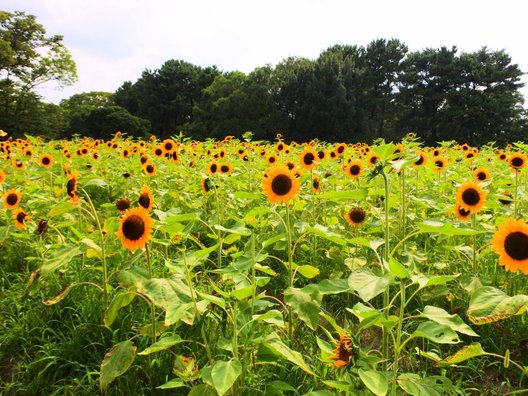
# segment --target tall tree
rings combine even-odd
[[[77,80],[76,66],[69,52],[62,43],[63,37],[59,35],[46,36],[45,28],[37,22],[35,16],[16,11],[12,13],[0,11],[0,127],[12,132],[33,131],[27,128],[34,122],[35,113],[30,111],[34,106],[34,101],[39,98],[34,92],[34,88],[46,82],[54,81],[60,86],[70,85]]]

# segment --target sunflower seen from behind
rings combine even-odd
[[[288,203],[291,199],[296,197],[300,188],[300,184],[292,171],[283,165],[279,165],[267,169],[262,180],[262,187],[263,191],[271,203]]]
[[[518,220],[510,218],[500,225],[491,242],[494,250],[500,256],[499,261],[499,265],[504,266],[507,271],[515,272],[520,269],[526,275],[528,275],[528,225],[522,220]]]
[[[127,210],[121,219],[117,233],[117,238],[122,239],[122,243],[124,247],[133,252],[138,249],[144,248],[146,243],[150,241],[152,234],[153,225],[154,223],[147,210],[141,207],[137,207],[132,209]]]

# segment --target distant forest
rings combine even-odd
[[[194,139],[221,138],[227,135],[239,137],[246,131],[252,131],[256,139],[272,140],[278,131],[288,140],[305,141],[315,138],[331,142],[371,141],[377,138],[396,141],[410,131],[416,132],[429,145],[447,139],[477,145],[492,141],[502,144],[514,141],[528,141],[528,116],[520,90],[523,73],[504,51],[492,51],[485,47],[475,52],[461,53],[454,47],[431,48],[410,52],[405,44],[396,39],[376,39],[365,47],[356,45],[335,45],[323,51],[316,60],[299,57],[289,57],[277,64],[258,67],[248,74],[237,71],[221,71],[215,66],[203,67],[181,60],[168,60],[157,70],[144,70],[135,82],[125,81],[116,92],[88,92],[74,95],[57,105],[43,103],[33,88],[40,82],[28,83],[15,72],[26,69],[28,78],[31,64],[14,66],[24,48],[13,40],[13,25],[26,21],[27,26],[17,28],[26,32],[41,28],[40,37],[45,39],[43,27],[23,13],[8,14],[0,12],[0,45],[4,48],[15,48],[0,61],[0,128],[17,137],[25,133],[39,134],[53,138],[68,138],[76,134],[104,139],[118,130],[132,136],[147,136],[151,133],[163,138],[181,133]],[[71,84],[76,78],[75,64],[66,49],[62,47],[62,72],[55,70],[56,75],[44,75],[40,78]],[[46,45],[61,45],[62,36],[54,36]]]

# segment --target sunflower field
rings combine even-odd
[[[450,141],[426,148],[412,132],[399,143],[348,144],[313,141],[303,144],[283,140],[279,133],[275,141],[253,141],[251,132],[238,139],[195,141],[181,135],[163,140],[136,140],[118,133],[109,140],[78,138],[53,142],[31,137],[0,143],[0,394],[121,395],[161,394],[190,395],[513,395],[528,394],[528,191],[527,162],[528,144],[517,143],[499,148],[491,144],[477,148]]]

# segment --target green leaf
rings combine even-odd
[[[111,301],[108,307],[105,312],[104,317],[104,325],[108,328],[110,328],[112,324],[115,320],[120,309],[130,304],[135,297],[135,293],[123,291],[119,291]]]
[[[373,298],[382,293],[391,282],[387,277],[378,276],[369,270],[365,269],[360,269],[351,273],[348,279],[349,286],[355,291],[356,291],[362,300],[366,302],[370,301]]]
[[[352,386],[353,385],[349,382],[343,381],[329,380],[325,380],[327,381],[323,381],[324,384],[332,388],[339,389],[337,390],[347,391],[351,390]]]
[[[83,183],[83,186],[93,186],[104,187],[108,186],[108,184],[105,180],[98,178],[95,178],[88,180]]]
[[[282,328],[284,327],[284,323],[283,319],[282,314],[279,310],[272,309],[263,314],[258,314],[253,316],[251,321],[264,321],[262,322],[273,324],[277,326]]]
[[[485,355],[486,353],[482,348],[481,343],[473,343],[466,346],[461,349],[454,354],[444,359],[437,362],[437,367],[445,367],[449,366],[465,361],[474,357]]]
[[[160,339],[155,343],[141,352],[138,353],[138,355],[147,355],[167,349],[179,343],[184,342],[179,335],[175,334],[176,335],[166,336]]]
[[[457,334],[448,326],[431,321],[421,322],[418,327],[411,335],[409,339],[421,337],[421,338],[425,338],[439,344],[455,344],[460,342]]]
[[[308,293],[303,289],[289,288],[284,292],[284,301],[297,313],[298,317],[302,320],[313,330],[317,329],[320,307],[320,303],[318,300],[316,295]]]
[[[41,270],[42,275],[45,275],[58,269],[69,264],[72,259],[82,253],[79,247],[71,245],[64,245],[53,252],[50,258],[45,260],[44,264],[42,265]]]
[[[511,297],[500,290],[490,286],[477,288],[473,294],[472,294],[467,313],[470,320],[476,324],[484,324],[499,321],[513,316],[522,314],[528,312],[528,295],[518,295]]]
[[[433,321],[440,324],[446,325],[451,328],[451,329],[460,333],[475,337],[478,337],[478,334],[473,331],[459,316],[455,314],[451,315],[446,311],[444,309],[428,305],[424,309],[422,313],[424,316]]]
[[[311,391],[307,393],[306,393],[302,396],[335,396],[335,393],[331,392],[327,390],[317,390],[315,391]]]
[[[302,355],[298,352],[291,349],[283,343],[280,339],[277,334],[271,333],[263,344],[268,348],[275,354],[281,356],[297,366],[306,372],[311,375],[315,375],[315,374],[305,361]]]
[[[382,396],[387,394],[389,382],[387,377],[383,373],[373,370],[367,370],[359,369],[358,372],[360,378],[367,388],[377,396]]]
[[[311,226],[306,227],[306,231],[313,234],[328,240],[342,246],[347,246],[347,241],[342,236],[336,233],[329,230],[328,228],[318,224],[313,227],[309,227]]]
[[[156,389],[172,389],[182,387],[184,387],[188,385],[180,378],[175,378],[162,385],[157,387]]]
[[[462,235],[473,235],[480,234],[486,231],[479,231],[467,228],[463,228],[455,226],[450,223],[444,223],[439,221],[427,220],[426,221],[419,223],[418,227],[421,232],[428,233],[439,233],[444,234],[449,236]]]
[[[48,213],[49,218],[59,216],[65,213],[72,211],[77,208],[76,207],[76,206],[69,202],[60,202],[52,208],[50,210]]]
[[[237,360],[232,360],[228,361],[217,361],[214,365],[211,372],[212,381],[215,388],[219,395],[219,396],[223,396],[232,386],[240,375],[242,371],[242,364]]]
[[[237,299],[237,300],[241,301],[245,299],[253,296],[253,293],[256,287],[253,283],[252,285],[247,286],[236,289],[231,291],[231,295]]]
[[[296,268],[297,273],[298,272],[306,278],[311,279],[315,277],[320,274],[320,270],[317,268],[310,265],[301,265]]]
[[[442,396],[446,394],[453,394],[453,386],[451,382],[448,378],[441,376],[433,376],[422,378],[419,375],[411,373],[403,373],[398,378],[398,385],[407,393],[414,396]]]
[[[205,384],[201,384],[192,388],[188,395],[189,396],[217,396],[217,394],[212,386]]]
[[[419,274],[411,276],[411,280],[415,283],[419,284],[419,289],[422,289],[426,287],[441,285],[444,285],[450,281],[455,280],[461,274],[449,275],[440,275],[436,276],[434,275]]]
[[[392,275],[399,279],[403,279],[408,278],[410,274],[407,268],[402,264],[398,262],[398,261],[391,257],[389,260],[389,264],[388,266],[390,271]]]
[[[73,287],[77,285],[75,282],[74,284],[68,285],[62,288],[52,299],[44,300],[41,302],[45,305],[50,306],[55,304],[63,300],[69,293]]]
[[[233,227],[231,228],[227,228],[217,224],[218,225],[214,225],[214,228],[220,231],[223,231],[231,234],[235,234],[243,236],[247,236],[251,235],[251,230],[245,227],[245,225],[241,224],[237,224]]]
[[[100,380],[100,387],[104,392],[107,388],[114,379],[126,372],[132,363],[135,357],[137,349],[130,340],[126,340],[117,344],[108,352],[105,355],[101,365]]]
[[[358,189],[339,191],[333,191],[315,195],[312,197],[315,199],[323,199],[335,201],[344,200],[362,200],[366,198],[367,194],[367,190],[363,188]]]

